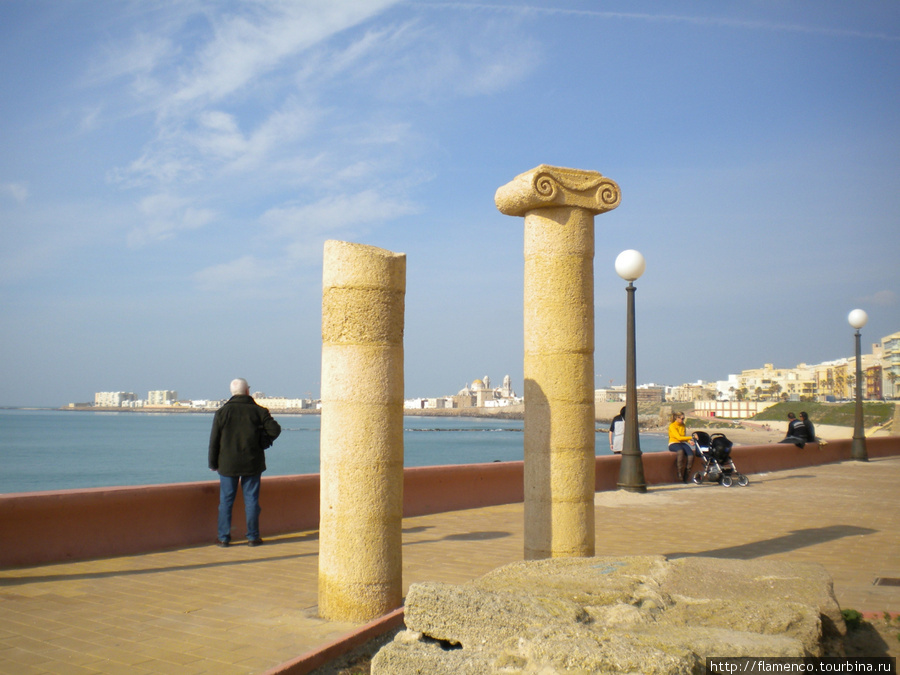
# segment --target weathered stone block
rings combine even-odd
[[[381,650],[372,663],[372,675],[406,675],[410,673],[494,673],[551,675],[558,673],[697,673],[708,657],[827,655],[829,625],[844,629],[829,577],[820,565],[798,563],[690,558],[669,561],[660,555],[543,560],[510,564],[467,584],[413,584],[406,601],[406,634]]]

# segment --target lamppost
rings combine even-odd
[[[638,411],[636,391],[635,330],[635,289],[633,282],[641,276],[645,269],[645,259],[637,250],[626,250],[619,254],[615,262],[615,268],[618,275],[628,282],[627,290],[627,346],[626,369],[626,404],[625,425],[619,477],[617,484],[620,489],[633,492],[646,492],[646,486],[642,464],[638,430]]]
[[[861,336],[860,329],[866,324],[868,317],[866,312],[861,309],[853,309],[848,316],[848,321],[851,326],[856,329],[855,338],[856,370],[856,398],[854,431],[852,439],[851,452],[851,458],[860,461],[868,461],[864,425],[862,394]]]

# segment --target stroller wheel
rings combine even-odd
[[[703,476],[702,472],[698,471],[693,474],[692,481],[693,483],[698,485],[701,484],[703,480]]]
[[[744,487],[748,485],[750,481],[749,482],[749,478],[745,475],[739,473],[738,475],[737,473],[738,479],[738,485],[742,487]]]
[[[727,474],[723,474],[720,479],[720,484],[725,487],[730,487],[733,485],[733,481],[732,476]]]

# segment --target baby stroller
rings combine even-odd
[[[726,487],[731,487],[735,481],[741,487],[749,485],[749,479],[744,475],[738,472],[731,458],[730,453],[733,445],[723,433],[710,434],[700,431],[692,433],[696,450],[703,462],[703,470],[695,473],[692,478],[693,482],[699,485],[705,480],[712,482],[717,482]]]

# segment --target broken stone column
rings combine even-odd
[[[594,412],[594,305],[593,286],[594,216],[617,207],[621,199],[618,184],[598,173],[542,165],[519,176],[495,192],[496,207],[506,215],[525,217],[524,327],[525,427],[524,432],[525,558],[593,556],[594,552],[595,417]]]
[[[404,374],[403,346],[406,256],[370,246],[330,240],[325,243],[323,268],[321,422],[320,451],[320,515],[318,591],[319,615],[333,621],[365,622],[400,606],[402,597],[403,421]]]

